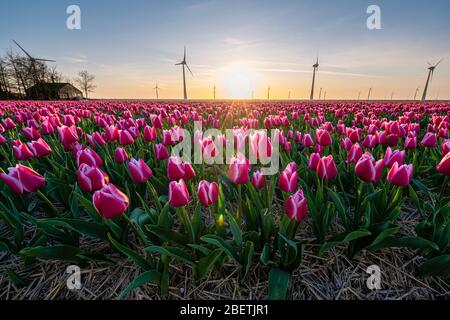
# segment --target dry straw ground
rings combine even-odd
[[[301,267],[294,273],[288,293],[288,298],[297,300],[350,299],[402,299],[406,300],[423,299],[450,299],[450,280],[434,278],[421,278],[416,271],[423,259],[415,256],[414,251],[406,249],[389,249],[378,252],[363,252],[350,261],[346,256],[344,248],[331,249],[321,257],[317,257],[318,246],[307,246]],[[64,262],[42,261],[25,268],[20,259],[0,252],[0,299],[113,299],[141,272],[131,262],[115,253],[108,256],[118,263],[112,267],[106,267],[92,262],[82,266],[82,289],[78,291],[70,291],[65,287],[68,274],[64,272],[69,263]],[[200,284],[196,284],[191,278],[191,270],[177,263],[172,263],[170,273],[170,286],[169,299],[267,299],[268,269],[259,263],[243,284],[239,283],[237,272],[232,264],[226,265],[222,274],[214,272]],[[366,281],[368,275],[366,271],[367,267],[374,264],[381,268],[382,276],[381,290],[372,291],[367,288]],[[161,299],[158,289],[155,285],[149,284],[133,291],[126,299]],[[412,234],[418,217],[415,210],[405,210],[401,216],[403,234]],[[27,286],[20,288],[13,287],[5,272],[10,267],[27,280]],[[106,244],[85,239],[82,243],[83,248],[93,248],[107,253],[111,251]],[[301,237],[312,234],[308,221],[303,227]]]

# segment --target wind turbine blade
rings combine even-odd
[[[38,58],[34,58],[35,61],[50,62],[57,62],[54,60],[44,59]]]
[[[436,67],[445,59],[443,58],[434,66]]]
[[[185,64],[187,68],[193,77],[194,77],[194,76],[191,70],[187,64]]]
[[[177,66],[178,65],[182,65],[184,63],[182,62],[175,64]]]
[[[183,61],[186,62],[186,46],[184,46],[184,52]]]
[[[33,59],[31,55],[23,48],[14,40],[12,40],[27,56],[31,59]]]

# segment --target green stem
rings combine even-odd
[[[449,176],[445,176],[444,182],[441,188],[440,194],[439,196],[439,200],[441,200],[445,193],[449,180]]]
[[[58,217],[59,215],[59,211],[49,199],[39,190],[36,193],[40,199],[44,201],[44,203],[46,203],[50,210],[53,217]]]
[[[158,211],[158,215],[162,210],[162,207],[155,189],[154,188],[147,179],[146,184],[148,189]]]

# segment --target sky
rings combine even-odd
[[[450,0],[421,1],[417,0],[282,0],[278,1],[268,0],[71,0],[2,0],[0,4],[0,55],[10,49],[17,49],[10,39],[15,39],[33,56],[57,60],[56,67],[68,78],[74,78],[80,70],[87,70],[96,76],[96,90],[90,96],[94,98],[153,99],[155,94],[154,86],[158,82],[160,98],[182,98],[182,69],[174,64],[182,60],[183,46],[187,45],[187,62],[193,73],[186,76],[189,99],[209,99],[213,97],[213,85],[217,87],[217,98],[267,98],[267,87],[271,88],[270,99],[290,99],[307,99],[311,90],[312,66],[318,55],[320,64],[316,79],[316,99],[321,88],[327,99],[353,99],[367,96],[369,88],[373,88],[372,98],[379,99],[390,98],[393,92],[394,99],[412,99],[417,88],[422,92],[428,72],[427,62],[433,63],[445,59],[437,68],[429,90],[429,98],[450,99]],[[81,30],[69,30],[66,26],[67,15],[66,10],[69,5],[79,5],[81,12]],[[381,30],[370,30],[365,23],[370,15],[366,12],[369,5],[378,5],[381,11]]]

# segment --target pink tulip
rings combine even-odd
[[[450,152],[450,140],[446,140],[442,143],[441,147],[441,151],[443,156],[444,156]]]
[[[279,179],[278,186],[285,192],[293,192],[295,191],[297,187],[298,177],[298,173],[296,169],[296,165],[295,162],[291,162],[281,174]]]
[[[14,193],[21,195],[28,193],[35,192],[39,190],[45,183],[45,178],[41,175],[30,168],[22,165],[18,164],[14,167],[8,168],[8,174],[0,173],[0,179],[4,181]]]
[[[426,133],[421,142],[421,146],[422,145],[428,148],[435,148],[437,145],[437,138],[436,134],[429,132],[427,133]]]
[[[436,169],[441,173],[447,176],[450,176],[450,153],[447,153],[443,158],[438,165]]]
[[[129,131],[125,130],[119,130],[119,144],[122,145],[130,145],[134,143],[134,140],[132,136]]]
[[[176,208],[184,206],[189,203],[190,197],[186,185],[183,179],[181,179],[178,181],[179,182],[175,181],[170,182],[169,187],[169,194],[168,196],[169,200],[168,200],[170,205]]]
[[[169,154],[167,149],[166,148],[163,144],[156,144],[155,147],[155,155],[157,160],[164,160],[168,158],[169,158]]]
[[[31,127],[24,127],[21,129],[24,136],[26,140],[36,140],[40,138],[41,137],[40,133],[35,129],[37,128]]]
[[[387,180],[392,184],[398,186],[402,186],[404,187],[409,185],[413,177],[413,166],[412,164],[408,165],[403,165],[399,166],[399,165],[396,161],[392,166],[387,176]]]
[[[250,181],[249,180],[249,171],[251,170],[251,166],[248,160],[245,156],[240,153],[239,153],[235,156],[237,157],[232,157],[228,172],[228,176],[232,183],[235,184],[245,184]]]
[[[13,151],[14,155],[17,160],[22,161],[32,158],[34,155],[33,153],[26,144],[23,143],[19,140],[15,140],[17,141],[13,142]]]
[[[303,138],[303,145],[307,148],[313,145],[313,140],[310,134],[305,134]]]
[[[40,137],[37,141],[33,141],[28,143],[27,144],[29,148],[32,152],[35,157],[42,157],[47,155],[51,153],[52,151],[51,147],[46,143],[46,141],[41,138]]]
[[[310,156],[308,163],[308,167],[313,170],[316,170],[317,168],[317,166],[321,157],[319,153],[312,153]]]
[[[97,167],[88,165],[83,162],[78,169],[77,178],[78,184],[83,191],[89,192],[93,192],[103,188],[103,186],[109,183],[109,178],[107,174]]]
[[[388,147],[385,154],[384,159],[384,166],[390,168],[396,162],[400,165],[402,165],[404,160],[405,155],[405,151],[401,151],[397,150],[392,151],[390,147]]]
[[[255,188],[256,189],[263,189],[265,186],[265,178],[263,174],[262,174],[260,170],[258,170],[254,172],[252,176],[252,184]]]
[[[217,201],[218,197],[218,184],[215,182],[210,183],[210,182],[203,180],[199,182],[197,193],[199,200],[202,205],[202,206],[207,207],[213,204]]]
[[[114,156],[114,160],[115,162],[120,164],[126,162],[128,159],[128,155],[124,148],[118,147],[115,149]]]
[[[111,219],[124,213],[128,207],[130,202],[128,196],[121,191],[113,184],[109,183],[104,186],[103,188],[95,192],[93,196],[93,203],[95,208],[103,219]]]
[[[166,146],[171,146],[175,144],[175,141],[171,131],[167,130],[163,130],[162,135],[162,143]]]
[[[103,161],[101,158],[94,150],[86,148],[77,152],[76,157],[77,166],[79,166],[83,163],[87,164],[91,166],[95,166],[99,167],[103,165]]]
[[[144,131],[144,138],[147,142],[151,142],[155,141],[157,137],[157,133],[155,127],[145,126]]]
[[[347,157],[347,163],[354,163],[356,164],[361,157],[363,153],[363,151],[359,144],[357,143],[353,145],[350,150]]]
[[[416,149],[417,145],[417,137],[409,137],[409,136],[405,138],[404,148],[407,149]]]
[[[316,171],[317,171],[318,176],[322,179],[334,179],[337,175],[338,174],[336,166],[334,159],[332,155],[329,155],[329,156],[321,158],[318,163]]]
[[[302,190],[298,190],[295,194],[291,195],[286,201],[284,205],[285,212],[290,219],[299,222],[305,219],[308,213],[307,199],[305,198]]]
[[[128,166],[132,180],[136,183],[142,183],[150,179],[152,175],[152,171],[150,167],[141,159],[137,160],[133,159],[132,158],[128,164]]]
[[[249,139],[249,150],[251,155],[256,159],[265,159],[271,157],[272,151],[272,145],[270,140],[265,132],[266,131],[257,131],[252,134],[250,134]]]
[[[355,172],[358,177],[365,182],[378,183],[381,179],[384,162],[383,158],[377,162],[376,162],[371,153],[367,152],[361,156],[355,167]]]
[[[65,150],[71,150],[76,142],[78,142],[78,134],[77,130],[75,126],[70,127],[64,126],[59,126],[61,127],[57,127],[58,134],[61,142],[63,145]]]
[[[326,130],[320,129],[316,129],[316,142],[322,146],[328,146],[332,144],[332,140],[330,135],[328,131]]]

